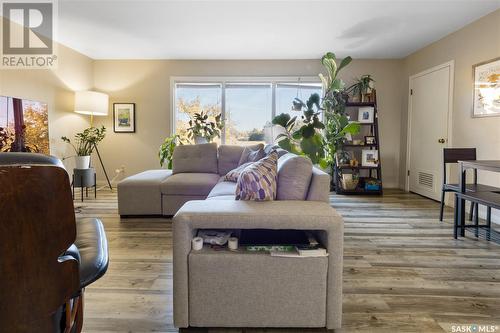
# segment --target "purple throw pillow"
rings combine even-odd
[[[276,151],[272,151],[269,155],[248,166],[241,172],[237,182],[236,193],[236,200],[243,200],[264,201],[275,200],[277,192],[277,179],[278,175],[277,170],[277,165],[278,155]]]
[[[254,162],[247,162],[228,172],[224,177],[223,181],[237,182],[238,179],[241,173],[245,168],[253,163]]]

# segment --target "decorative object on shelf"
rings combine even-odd
[[[355,145],[363,145],[364,143],[364,141],[360,139],[354,139],[353,141],[352,139],[352,144]]]
[[[88,128],[83,131],[79,133],[75,134],[74,140],[75,144],[74,145],[68,137],[62,136],[61,139],[72,146],[76,154],[75,158],[76,168],[79,169],[88,169],[90,166],[90,157],[92,153],[99,143],[104,139],[106,133],[106,129],[103,125],[100,129],[93,127]]]
[[[379,166],[378,165],[378,158],[379,160],[378,154],[378,150],[373,150],[366,149],[362,150],[362,166],[375,167]]]
[[[354,158],[349,161],[349,165],[352,167],[357,167],[359,165],[359,161],[355,158]]]
[[[49,143],[48,111],[48,105],[43,102],[21,99],[12,97],[0,96],[0,152],[33,152],[45,154],[50,154]]]
[[[217,137],[220,138],[221,132],[224,126],[224,122],[221,114],[217,114],[212,120],[209,119],[209,115],[202,111],[199,113],[195,113],[193,117],[188,121],[189,126],[188,130],[188,138],[194,141],[195,144],[208,143],[213,141],[213,139]]]
[[[476,64],[473,67],[473,106],[472,117],[500,116],[500,57],[491,60]]]
[[[359,181],[359,177],[357,175],[349,174],[343,174],[342,177],[342,188],[345,190],[351,191],[356,189],[358,185]]]
[[[361,123],[373,123],[374,121],[374,107],[360,107],[358,110],[358,122]]]
[[[366,136],[365,135],[364,140],[365,145],[372,145],[376,144],[376,137],[374,136]]]
[[[174,150],[177,145],[182,145],[183,143],[179,135],[172,135],[172,136],[165,138],[164,142],[162,144],[159,149],[159,153],[160,165],[161,166],[163,167],[166,162],[167,165],[167,169],[172,169],[172,164],[173,154]]]
[[[347,87],[347,92],[352,94],[353,102],[374,102],[374,91],[373,84],[375,81],[371,76],[367,74],[368,75],[363,75],[358,79],[357,79],[355,83],[348,88]]]
[[[135,119],[135,103],[113,103],[113,129],[115,133],[135,133],[136,126]]]
[[[381,189],[381,183],[378,179],[372,178],[366,178],[364,181],[364,187],[366,191],[380,191]]]
[[[340,151],[338,151],[335,156],[336,156],[336,165],[344,166],[349,165],[350,165],[351,155],[348,151],[342,150]]]
[[[75,112],[81,114],[90,115],[90,127],[94,129],[93,120],[94,116],[107,116],[109,108],[109,97],[107,94],[93,91],[79,91],[75,93]],[[100,163],[106,178],[108,185],[111,190],[113,189],[111,183],[107,174],[107,172],[96,144],[95,143],[94,147],[97,154]]]

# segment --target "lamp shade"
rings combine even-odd
[[[103,93],[91,91],[79,91],[75,93],[75,112],[82,114],[92,115],[99,116],[104,116],[108,115],[109,96]]]

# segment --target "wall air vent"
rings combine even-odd
[[[432,190],[434,187],[434,175],[430,173],[418,171],[418,184],[423,187]]]

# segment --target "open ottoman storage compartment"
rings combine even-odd
[[[258,322],[260,327],[326,327],[326,305],[328,257],[295,258],[275,257],[266,252],[258,252],[248,251],[242,247],[237,251],[223,250],[215,250],[206,245],[202,251],[190,251],[188,262],[189,268],[189,318],[190,326],[199,327],[238,327],[255,326]]]

